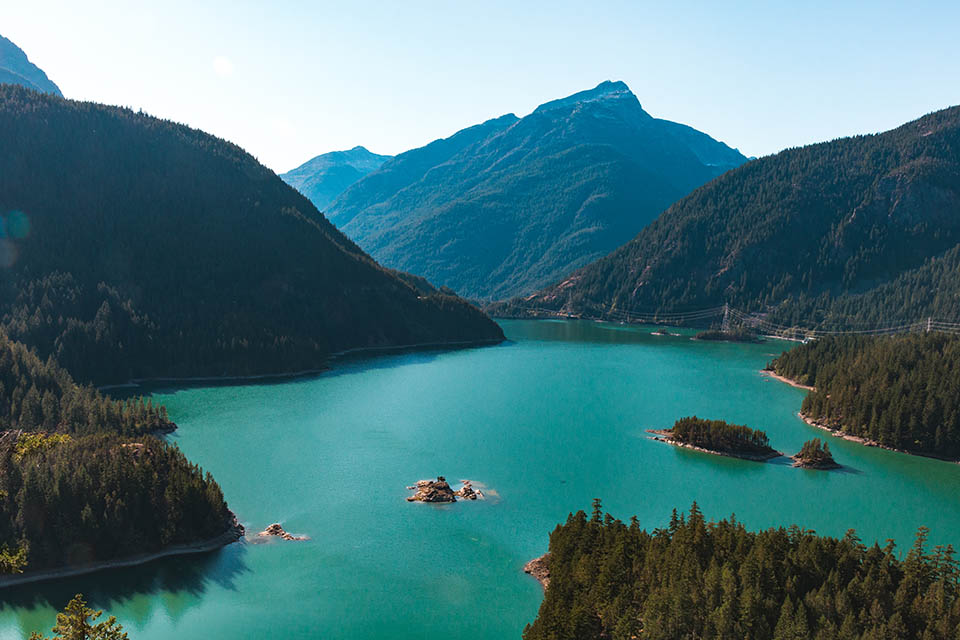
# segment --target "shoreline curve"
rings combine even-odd
[[[212,538],[196,542],[170,546],[159,551],[77,566],[47,569],[20,574],[0,576],[0,590],[13,586],[79,576],[110,569],[122,568],[142,565],[165,557],[189,555],[211,552],[243,539],[245,531],[235,515],[231,512],[230,524],[226,531]]]

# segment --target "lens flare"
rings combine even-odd
[[[15,245],[5,238],[0,238],[0,268],[8,268],[12,267],[16,260],[17,256],[17,249]]]

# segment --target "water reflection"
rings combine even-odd
[[[154,614],[163,613],[176,623],[189,610],[201,603],[203,594],[213,586],[235,592],[238,578],[250,571],[245,560],[247,550],[243,541],[209,553],[159,559],[140,566],[114,569],[55,581],[11,587],[0,591],[0,613],[13,613],[24,638],[32,631],[49,631],[55,619],[55,615],[77,592],[84,595],[90,607],[110,613],[123,608],[122,624],[128,627],[143,626]]]

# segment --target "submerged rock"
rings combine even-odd
[[[283,540],[294,541],[300,541],[309,540],[309,537],[305,536],[294,536],[285,531],[279,523],[274,523],[258,534],[261,537],[266,537],[273,536],[282,538]]]
[[[443,476],[438,476],[436,481],[426,480],[421,480],[407,489],[417,491],[414,495],[407,497],[407,501],[443,503],[456,502],[458,497],[469,500],[476,500],[483,497],[482,492],[473,489],[471,481],[465,479],[461,488],[455,492]]]

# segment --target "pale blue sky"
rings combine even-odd
[[[317,153],[361,144],[379,153],[396,153],[448,135],[461,128],[511,111],[523,116],[540,103],[613,79],[625,80],[651,115],[689,124],[751,155],[764,155],[789,147],[851,134],[883,130],[960,101],[960,2],[584,2],[416,1],[369,2],[172,0],[167,2],[31,0],[0,5],[0,33],[17,42],[69,97],[125,105],[195,126],[238,143],[278,172],[290,169]]]

